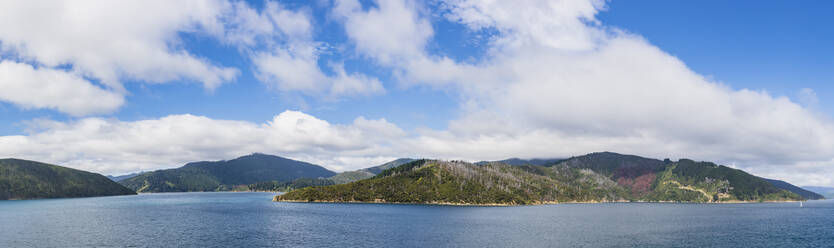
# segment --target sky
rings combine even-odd
[[[340,172],[377,165],[400,157],[458,159],[472,161],[523,158],[564,158],[603,150],[659,158],[685,158],[720,163],[766,177],[785,180],[798,185],[834,186],[834,33],[831,1],[673,1],[531,0],[509,1],[444,0],[374,0],[246,1],[218,0],[210,1],[87,1],[83,2],[7,1],[0,3],[0,156],[36,160],[104,174],[118,174],[178,167],[190,161],[230,159],[257,151],[315,163]]]

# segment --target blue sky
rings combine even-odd
[[[512,157],[558,157],[607,150],[657,157],[694,158],[728,164],[768,176],[822,185],[834,183],[825,173],[834,172],[833,140],[821,137],[832,133],[834,106],[834,29],[830,28],[834,3],[827,1],[790,2],[786,1],[522,1],[520,9],[477,1],[323,0],[319,1],[208,1],[196,6],[169,6],[162,2],[128,2],[131,7],[66,5],[49,16],[74,8],[86,11],[88,19],[32,18],[21,13],[43,10],[23,3],[7,3],[4,23],[33,22],[26,29],[0,26],[0,90],[0,117],[0,156],[26,157],[104,173],[121,173],[178,166],[187,161],[229,158],[251,152],[266,152],[319,163],[337,171],[361,168],[402,156],[476,160]],[[59,147],[79,147],[52,154],[40,150]],[[123,23],[134,12],[148,14]],[[149,125],[158,136],[144,135]],[[47,39],[38,33],[57,33]]]
[[[729,1],[709,0],[705,1],[611,1],[607,10],[601,13],[598,18],[603,22],[641,35],[670,54],[678,57],[696,72],[711,76],[717,80],[736,88],[763,89],[777,95],[796,97],[797,92],[804,88],[814,89],[819,97],[821,109],[830,115],[834,112],[834,69],[834,29],[829,28],[833,17],[827,14],[834,9],[832,1],[804,1],[800,4],[783,1]]]

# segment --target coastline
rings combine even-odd
[[[278,199],[278,195],[273,197],[273,202],[307,203],[339,203],[362,204],[401,204],[424,205],[453,206],[504,206],[508,207],[513,206],[527,206],[548,205],[571,204],[594,204],[617,203],[657,203],[680,204],[744,204],[767,203],[787,203],[806,202],[809,200],[801,201],[792,200],[776,201],[736,201],[714,202],[688,202],[666,201],[629,201],[625,200],[611,201],[581,201],[555,202],[539,202],[527,204],[495,203],[488,203],[484,204],[472,203],[446,202],[388,202],[383,200],[371,201],[341,201],[319,200],[308,201],[304,200],[284,200]]]

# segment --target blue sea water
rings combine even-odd
[[[603,204],[571,204],[511,207],[473,207],[420,205],[293,203],[271,202],[272,193],[168,193],[129,196],[44,200],[0,201],[0,247],[706,247],[834,247],[834,201],[809,201],[801,209],[798,203],[727,204],[611,203]]]

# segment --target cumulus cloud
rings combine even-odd
[[[35,68],[28,64],[6,61],[0,61],[0,96],[0,100],[13,103],[25,109],[40,108],[46,108],[53,109],[76,116],[111,112],[121,106],[124,102],[123,96],[100,88],[95,86],[81,76],[63,71],[45,68]]]
[[[417,4],[412,1],[388,0],[376,1],[377,6],[363,12],[360,2],[356,0],[336,0],[334,10],[334,15],[343,20],[347,34],[355,44],[357,50],[361,53],[376,59],[385,64],[393,63],[423,55],[423,50],[428,39],[434,34],[430,22],[415,11]]]
[[[248,13],[249,17],[243,26],[250,26],[265,27],[259,32],[252,32],[250,36],[259,37],[265,39],[268,49],[255,52],[251,56],[258,79],[283,91],[298,91],[313,95],[323,95],[329,97],[334,97],[358,95],[373,95],[385,92],[383,85],[378,79],[358,73],[347,73],[341,63],[331,63],[330,68],[333,72],[331,76],[327,74],[319,67],[320,43],[315,41],[313,37],[313,30],[310,17],[302,12],[288,10],[278,3],[270,2],[262,13]],[[282,42],[273,42],[277,40]]]
[[[238,68],[224,66],[192,53],[184,45],[181,35],[188,34],[203,38],[211,38],[223,44],[238,48],[242,56],[251,58],[257,78],[281,91],[333,98],[344,96],[380,94],[386,92],[378,79],[355,72],[347,72],[339,61],[326,63],[331,71],[326,74],[319,65],[319,43],[313,39],[313,27],[308,13],[303,9],[291,11],[278,2],[267,1],[263,10],[257,10],[242,1],[213,0],[205,1],[86,1],[82,2],[14,1],[0,3],[0,53],[5,59],[88,78],[106,87],[100,98],[112,97],[113,92],[123,95],[129,94],[123,85],[125,81],[136,81],[144,83],[160,83],[190,81],[202,83],[206,89],[213,90],[226,82],[234,80],[240,72]],[[118,106],[106,105],[94,111],[78,111],[76,106],[56,106],[64,103],[30,97],[26,108],[50,108],[73,115],[103,114],[115,111]],[[79,95],[70,90],[63,90],[60,98],[75,99]],[[98,86],[86,84],[79,91]],[[77,83],[65,87],[82,85]]]
[[[403,43],[400,50],[413,52],[416,46],[418,55],[403,56],[404,60],[391,63],[391,51],[398,51],[383,43],[363,40],[364,34],[371,32],[395,32],[393,27],[369,27],[363,30],[346,30],[361,52],[403,73],[400,79],[405,85],[422,84],[451,87],[460,91],[462,104],[461,117],[450,122],[448,130],[421,130],[418,137],[409,141],[411,147],[420,147],[426,156],[475,160],[511,157],[561,157],[606,150],[663,158],[695,158],[733,165],[765,176],[808,181],[830,185],[834,182],[813,176],[819,173],[834,174],[834,124],[785,97],[774,97],[765,92],[731,88],[697,74],[676,58],[662,51],[637,35],[603,25],[594,16],[605,8],[604,1],[584,0],[542,1],[484,1],[450,0],[443,2],[447,19],[461,24],[473,30],[493,29],[499,32],[492,38],[487,56],[483,61],[475,64],[461,63],[445,57],[433,56],[421,47],[431,32],[419,30],[400,37],[411,37],[417,41]],[[380,6],[411,6],[409,15],[387,8],[371,9],[352,18],[387,17],[388,22],[411,21],[402,26],[420,26],[424,19],[414,18],[421,11],[403,1],[377,1]],[[796,174],[788,174],[774,168],[792,168]],[[813,98],[805,91],[803,99]],[[799,170],[801,165],[814,170]],[[346,14],[348,27],[352,17]],[[381,18],[375,22],[387,23]]]
[[[23,59],[50,67],[71,65],[73,71],[99,79],[104,84],[118,90],[122,90],[121,80],[138,80],[157,83],[179,80],[191,80],[203,83],[206,88],[212,89],[224,82],[232,80],[238,73],[237,69],[216,65],[203,58],[197,57],[179,46],[179,32],[204,32],[215,33],[222,32],[223,27],[218,18],[224,8],[224,2],[218,1],[93,1],[71,2],[37,1],[6,1],[0,4],[0,44],[4,51],[16,54]]]
[[[301,112],[285,111],[268,122],[260,124],[242,121],[218,120],[202,116],[187,115],[172,115],[161,118],[130,122],[99,118],[85,118],[71,122],[59,122],[47,120],[30,121],[30,135],[0,136],[0,157],[15,157],[55,163],[81,169],[111,174],[176,167],[196,159],[207,160],[228,159],[254,152],[261,152],[280,155],[321,164],[331,169],[340,170],[363,167],[391,159],[391,144],[405,135],[404,131],[383,119],[370,120],[363,117],[356,118],[351,124],[333,124]]]

